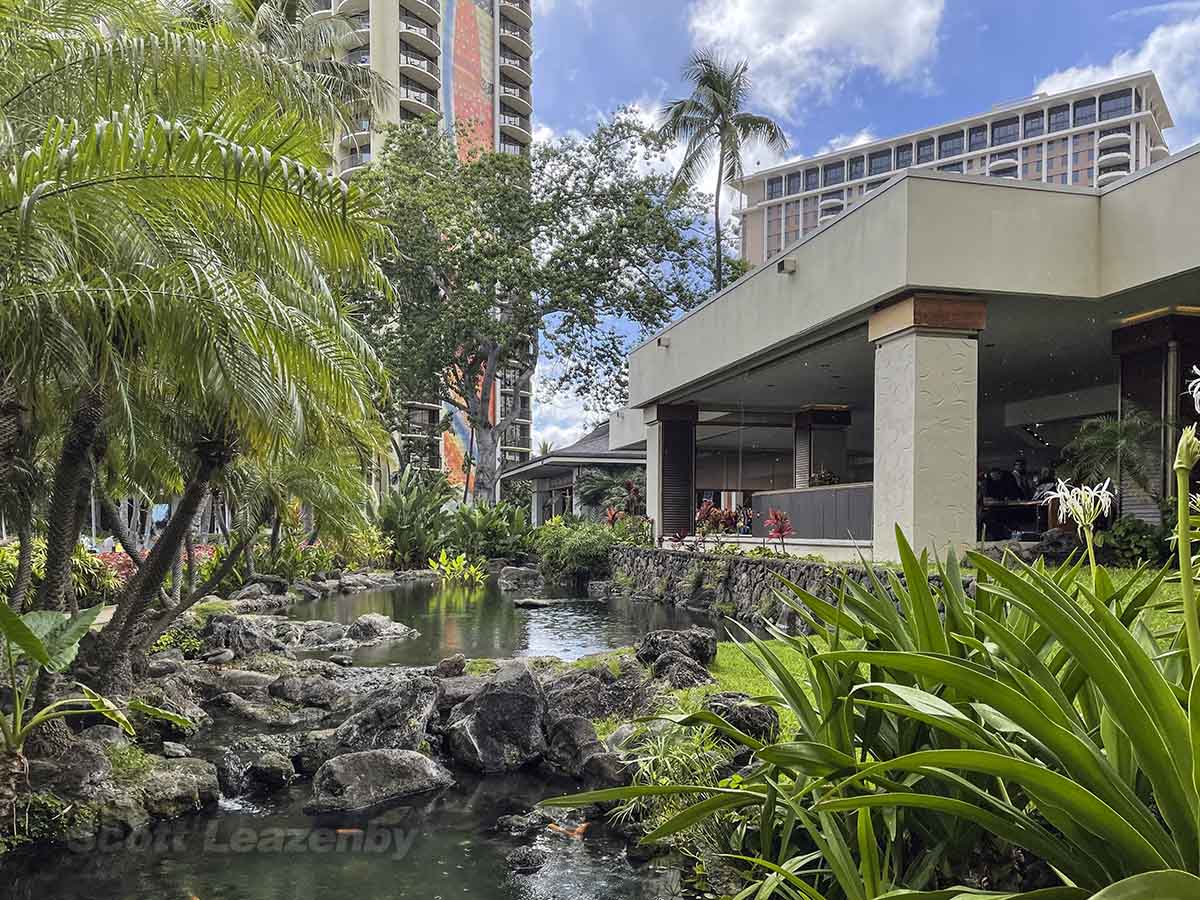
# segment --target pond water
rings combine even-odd
[[[635,869],[625,858],[624,843],[602,829],[589,828],[580,841],[545,832],[536,843],[550,855],[548,865],[533,876],[510,876],[503,857],[523,841],[489,831],[499,815],[523,812],[553,789],[571,790],[525,774],[478,778],[459,775],[459,784],[444,793],[365,816],[315,820],[300,811],[310,791],[303,783],[261,805],[243,801],[223,801],[219,812],[181,818],[121,840],[99,841],[41,855],[6,859],[0,896],[14,900],[290,900],[345,898],[351,900],[479,898],[483,900],[651,900],[677,896],[680,876],[670,868],[647,864]]]
[[[577,789],[529,772],[481,778],[456,772],[457,785],[439,794],[363,816],[316,820],[301,811],[311,787],[304,782],[266,801],[224,800],[218,810],[157,825],[127,838],[37,855],[17,853],[6,856],[0,880],[0,897],[15,900],[127,900],[294,900],[316,898],[447,900],[455,896],[488,900],[655,900],[680,896],[679,871],[651,863],[635,867],[626,860],[623,840],[594,825],[577,841],[547,830],[535,842],[549,853],[550,863],[533,876],[510,876],[503,857],[528,840],[499,835],[492,830],[498,816],[526,811],[544,797]],[[358,650],[356,665],[430,665],[457,652],[474,659],[549,655],[570,659],[636,643],[648,630],[712,623],[706,616],[657,604],[618,599],[603,603],[575,600],[543,608],[518,608],[492,584],[477,590],[438,589],[416,582],[399,588],[297,605],[287,612],[292,618],[350,621],[367,612],[381,612],[420,631],[419,638]],[[200,737],[192,744],[198,756],[212,752]],[[228,740],[232,733],[222,728],[208,739]]]
[[[513,605],[513,595],[502,594],[493,582],[479,589],[436,588],[432,584],[416,582],[392,590],[367,592],[295,605],[288,610],[288,617],[299,620],[321,619],[348,623],[366,613],[382,613],[421,632],[418,638],[361,648],[353,654],[356,666],[398,665],[427,666],[458,652],[469,658],[500,658],[530,656],[552,656],[568,660],[636,643],[647,631],[664,628],[684,629],[693,624],[713,625],[710,616],[667,605],[617,598],[602,603],[576,599],[542,608],[523,608]]]

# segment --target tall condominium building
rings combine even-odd
[[[452,131],[466,127],[462,150],[483,147],[514,154],[526,153],[532,138],[532,0],[325,0],[319,14],[347,17],[354,27],[353,38],[345,46],[345,60],[373,69],[393,86],[392,99],[372,116],[365,109],[334,143],[335,167],[344,178],[352,178],[382,149],[384,138],[376,125],[435,115]],[[464,479],[464,461],[472,451],[471,429],[464,415],[452,407],[434,403],[412,403],[409,409],[409,431],[401,435],[411,457],[397,462],[441,468],[458,484]],[[519,406],[518,418],[502,437],[501,464],[510,465],[529,460],[531,449],[531,393],[516,389],[513,377],[501,378],[493,418]],[[452,421],[449,431],[439,433],[439,423],[448,412]]]
[[[742,213],[742,257],[755,266],[771,259],[787,247],[847,211],[903,169],[925,168],[971,176],[1001,178],[1085,187],[1104,187],[1169,155],[1162,132],[1173,125],[1154,73],[1146,72],[1052,95],[1043,93],[1022,100],[997,104],[988,112],[892,138],[872,142],[770,168],[744,180],[739,187],[746,201]]]

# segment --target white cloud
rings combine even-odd
[[[860,70],[874,71],[890,83],[928,81],[928,67],[936,55],[945,0],[914,0],[900,4],[886,0],[694,0],[689,12],[689,24],[695,43],[750,60],[756,101],[776,115],[796,115],[798,108],[811,99],[829,102],[849,76]]]
[[[556,448],[562,448],[580,439],[588,430],[587,414],[578,399],[566,393],[552,394],[543,388],[547,370],[555,363],[544,359],[539,361],[533,380],[533,451],[536,456],[542,440],[548,441]]]
[[[1119,21],[1146,16],[1169,15],[1200,12],[1200,0],[1173,0],[1173,2],[1164,2],[1151,4],[1119,10],[1111,15],[1110,20]]]
[[[842,134],[836,135],[815,151],[814,156],[867,144],[877,140],[877,136],[868,128],[864,128],[853,134]]]
[[[536,19],[553,13],[559,4],[559,0],[533,0],[533,11]],[[589,26],[592,24],[592,12],[593,0],[570,0],[568,5],[574,8],[582,15]]]
[[[1158,77],[1168,106],[1177,125],[1169,138],[1172,149],[1177,150],[1188,145],[1174,135],[1192,138],[1200,132],[1200,16],[1157,26],[1138,47],[1118,53],[1105,63],[1077,66],[1055,72],[1042,79],[1035,89],[1039,91],[1055,92],[1146,70],[1153,70]]]

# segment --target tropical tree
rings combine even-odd
[[[780,126],[769,117],[745,111],[752,90],[748,62],[744,60],[734,62],[711,50],[701,50],[694,53],[683,69],[683,77],[693,88],[690,96],[672,101],[664,109],[660,134],[665,141],[682,144],[684,154],[676,176],[676,184],[692,186],[715,164],[717,176],[713,202],[715,231],[713,269],[716,291],[723,290],[725,269],[721,216],[721,193],[724,187],[741,179],[744,175],[743,154],[748,145],[760,144],[779,154],[786,150],[788,142]]]
[[[534,146],[530,157],[463,149],[453,137],[419,122],[390,129],[383,153],[362,180],[374,189],[392,226],[397,253],[383,262],[398,298],[395,307],[364,304],[365,331],[386,363],[394,395],[411,401],[440,401],[464,414],[473,433],[474,499],[492,502],[497,481],[500,437],[521,413],[517,404],[506,410],[497,400],[499,380],[516,389],[527,387],[540,357],[554,363],[546,390],[571,392],[606,410],[619,403],[625,395],[625,361],[631,340],[700,302],[711,286],[703,231],[695,229],[705,207],[691,191],[671,191],[671,179],[646,161],[662,160],[663,145],[630,114],[620,114],[585,137],[572,136]]]
[[[132,655],[152,619],[200,504],[235,459],[268,459],[288,445],[331,444],[341,423],[366,419],[372,387],[381,376],[370,350],[350,324],[343,290],[364,281],[386,289],[369,255],[387,239],[358,190],[328,175],[325,142],[340,112],[322,79],[221,24],[199,22],[156,0],[17,0],[0,6],[0,355],[0,468],[29,473],[40,456],[49,456],[45,574],[35,597],[15,592],[12,605],[59,611],[72,602],[67,589],[70,558],[80,534],[89,490],[110,449],[120,454],[124,476],[169,489],[178,500],[162,534],[127,585],[103,640],[102,669],[110,686],[127,687]],[[32,518],[28,493],[9,504]]]
[[[551,454],[555,448],[555,447],[552,441],[543,438],[539,441],[538,448],[538,456],[547,456]]]

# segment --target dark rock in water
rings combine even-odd
[[[543,868],[549,860],[549,854],[544,850],[532,846],[518,847],[509,853],[505,859],[506,863],[510,870],[517,874],[532,874]]]
[[[346,629],[346,637],[355,641],[367,643],[379,642],[386,640],[402,640],[417,636],[417,632],[408,626],[395,622],[388,617],[377,613],[369,613],[358,618]]]
[[[513,600],[513,606],[519,608],[546,608],[561,604],[566,601],[559,599],[554,599],[535,597],[526,597]]]
[[[193,758],[178,759],[165,759],[155,765],[138,780],[136,787],[138,798],[149,815],[154,818],[173,818],[216,803],[221,795],[215,766],[204,760]]]
[[[246,781],[251,789],[269,792],[286,787],[294,778],[296,773],[291,760],[279,752],[269,751],[262,754],[249,765],[246,771]]]
[[[321,587],[312,582],[301,580],[293,583],[290,587],[290,591],[304,600],[311,601],[317,601],[323,599],[328,594]]]
[[[371,694],[363,706],[347,718],[336,730],[336,742],[341,749],[357,751],[383,749],[416,750],[425,738],[426,727],[435,707],[438,695],[438,685],[428,676],[412,676],[395,682],[389,689]]]
[[[342,667],[349,667],[353,665],[353,657],[348,654],[331,654],[328,660]]]
[[[717,650],[717,633],[712,629],[694,626],[684,631],[666,630],[652,631],[643,637],[636,654],[638,660],[645,665],[652,665],[666,651],[675,651],[689,657],[704,666],[711,664],[716,658]]]
[[[255,583],[251,584],[247,584],[230,594],[229,599],[233,602],[238,602],[246,600],[254,600],[268,596],[274,592],[267,585],[260,583]]]
[[[522,592],[533,593],[540,592],[544,587],[544,580],[535,568],[507,566],[500,570],[498,583],[501,590],[507,592]]]
[[[564,716],[551,722],[547,729],[547,749],[545,761],[558,771],[574,777],[581,777],[583,768],[589,757],[604,752],[606,748],[598,739],[594,725],[589,719],[579,716]]]
[[[587,593],[589,599],[600,601],[607,600],[614,596],[618,593],[616,588],[613,582],[609,580],[592,580],[588,582]]]
[[[366,810],[384,803],[448,787],[454,782],[450,772],[434,760],[414,751],[389,749],[381,749],[340,755],[323,764],[314,777],[312,797],[303,810],[309,814],[337,813]]]
[[[120,728],[112,725],[98,724],[89,727],[80,732],[80,738],[95,741],[102,744],[118,746],[125,746],[129,744],[129,736]]]
[[[246,585],[262,585],[268,588],[271,594],[281,595],[286,593],[288,589],[288,580],[281,576],[270,574],[256,574],[248,577],[244,580]]]
[[[222,669],[212,675],[212,690],[216,693],[233,692],[247,698],[266,700],[268,695],[268,689],[275,679],[273,675],[266,673],[241,669]]]
[[[702,664],[682,653],[674,650],[669,650],[658,657],[654,664],[654,672],[656,676],[664,679],[675,689],[692,688],[716,681]]]
[[[563,812],[535,808],[526,813],[501,816],[496,823],[496,831],[516,837],[526,837],[535,835],[546,830],[549,825],[559,823],[564,817]]]
[[[459,653],[440,661],[434,671],[434,675],[439,678],[452,678],[464,675],[466,664],[466,659],[464,655]]]
[[[549,674],[544,684],[548,709],[553,716],[578,715],[594,721],[614,715],[633,716],[649,710],[654,704],[659,689],[644,669],[628,656],[620,660],[618,673],[614,674],[604,662],[589,668],[573,668]]]
[[[201,633],[201,637],[209,650],[229,649],[237,659],[263,653],[281,653],[286,647],[275,635],[272,621],[267,617],[220,614],[211,617]]]
[[[235,657],[235,651],[228,648],[222,648],[202,653],[200,659],[204,662],[211,665],[222,665],[233,661]]]
[[[539,761],[547,749],[542,724],[546,709],[542,688],[525,663],[517,661],[505,665],[476,696],[454,709],[446,732],[450,753],[456,761],[480,772],[495,772],[515,770]]]
[[[350,705],[350,697],[341,687],[330,679],[318,676],[283,675],[271,682],[268,691],[272,697],[303,706],[314,707],[331,710]]]
[[[251,765],[266,755],[276,755],[289,761],[296,774],[311,777],[326,762],[336,754],[336,742],[333,729],[257,735],[237,740],[224,750],[217,764],[222,790],[226,795],[237,796],[254,787],[249,783],[248,773]]]
[[[165,758],[172,759],[178,759],[187,758],[192,755],[190,749],[184,745],[176,742],[164,741],[162,745],[162,754]]]
[[[773,743],[778,737],[780,722],[778,712],[771,706],[753,703],[748,695],[734,692],[725,692],[711,695],[704,700],[704,708],[720,716],[736,729],[754,738],[767,743]]]
[[[589,755],[583,764],[581,776],[589,788],[594,790],[627,786],[632,783],[634,767],[625,761],[618,752],[605,751]]]

